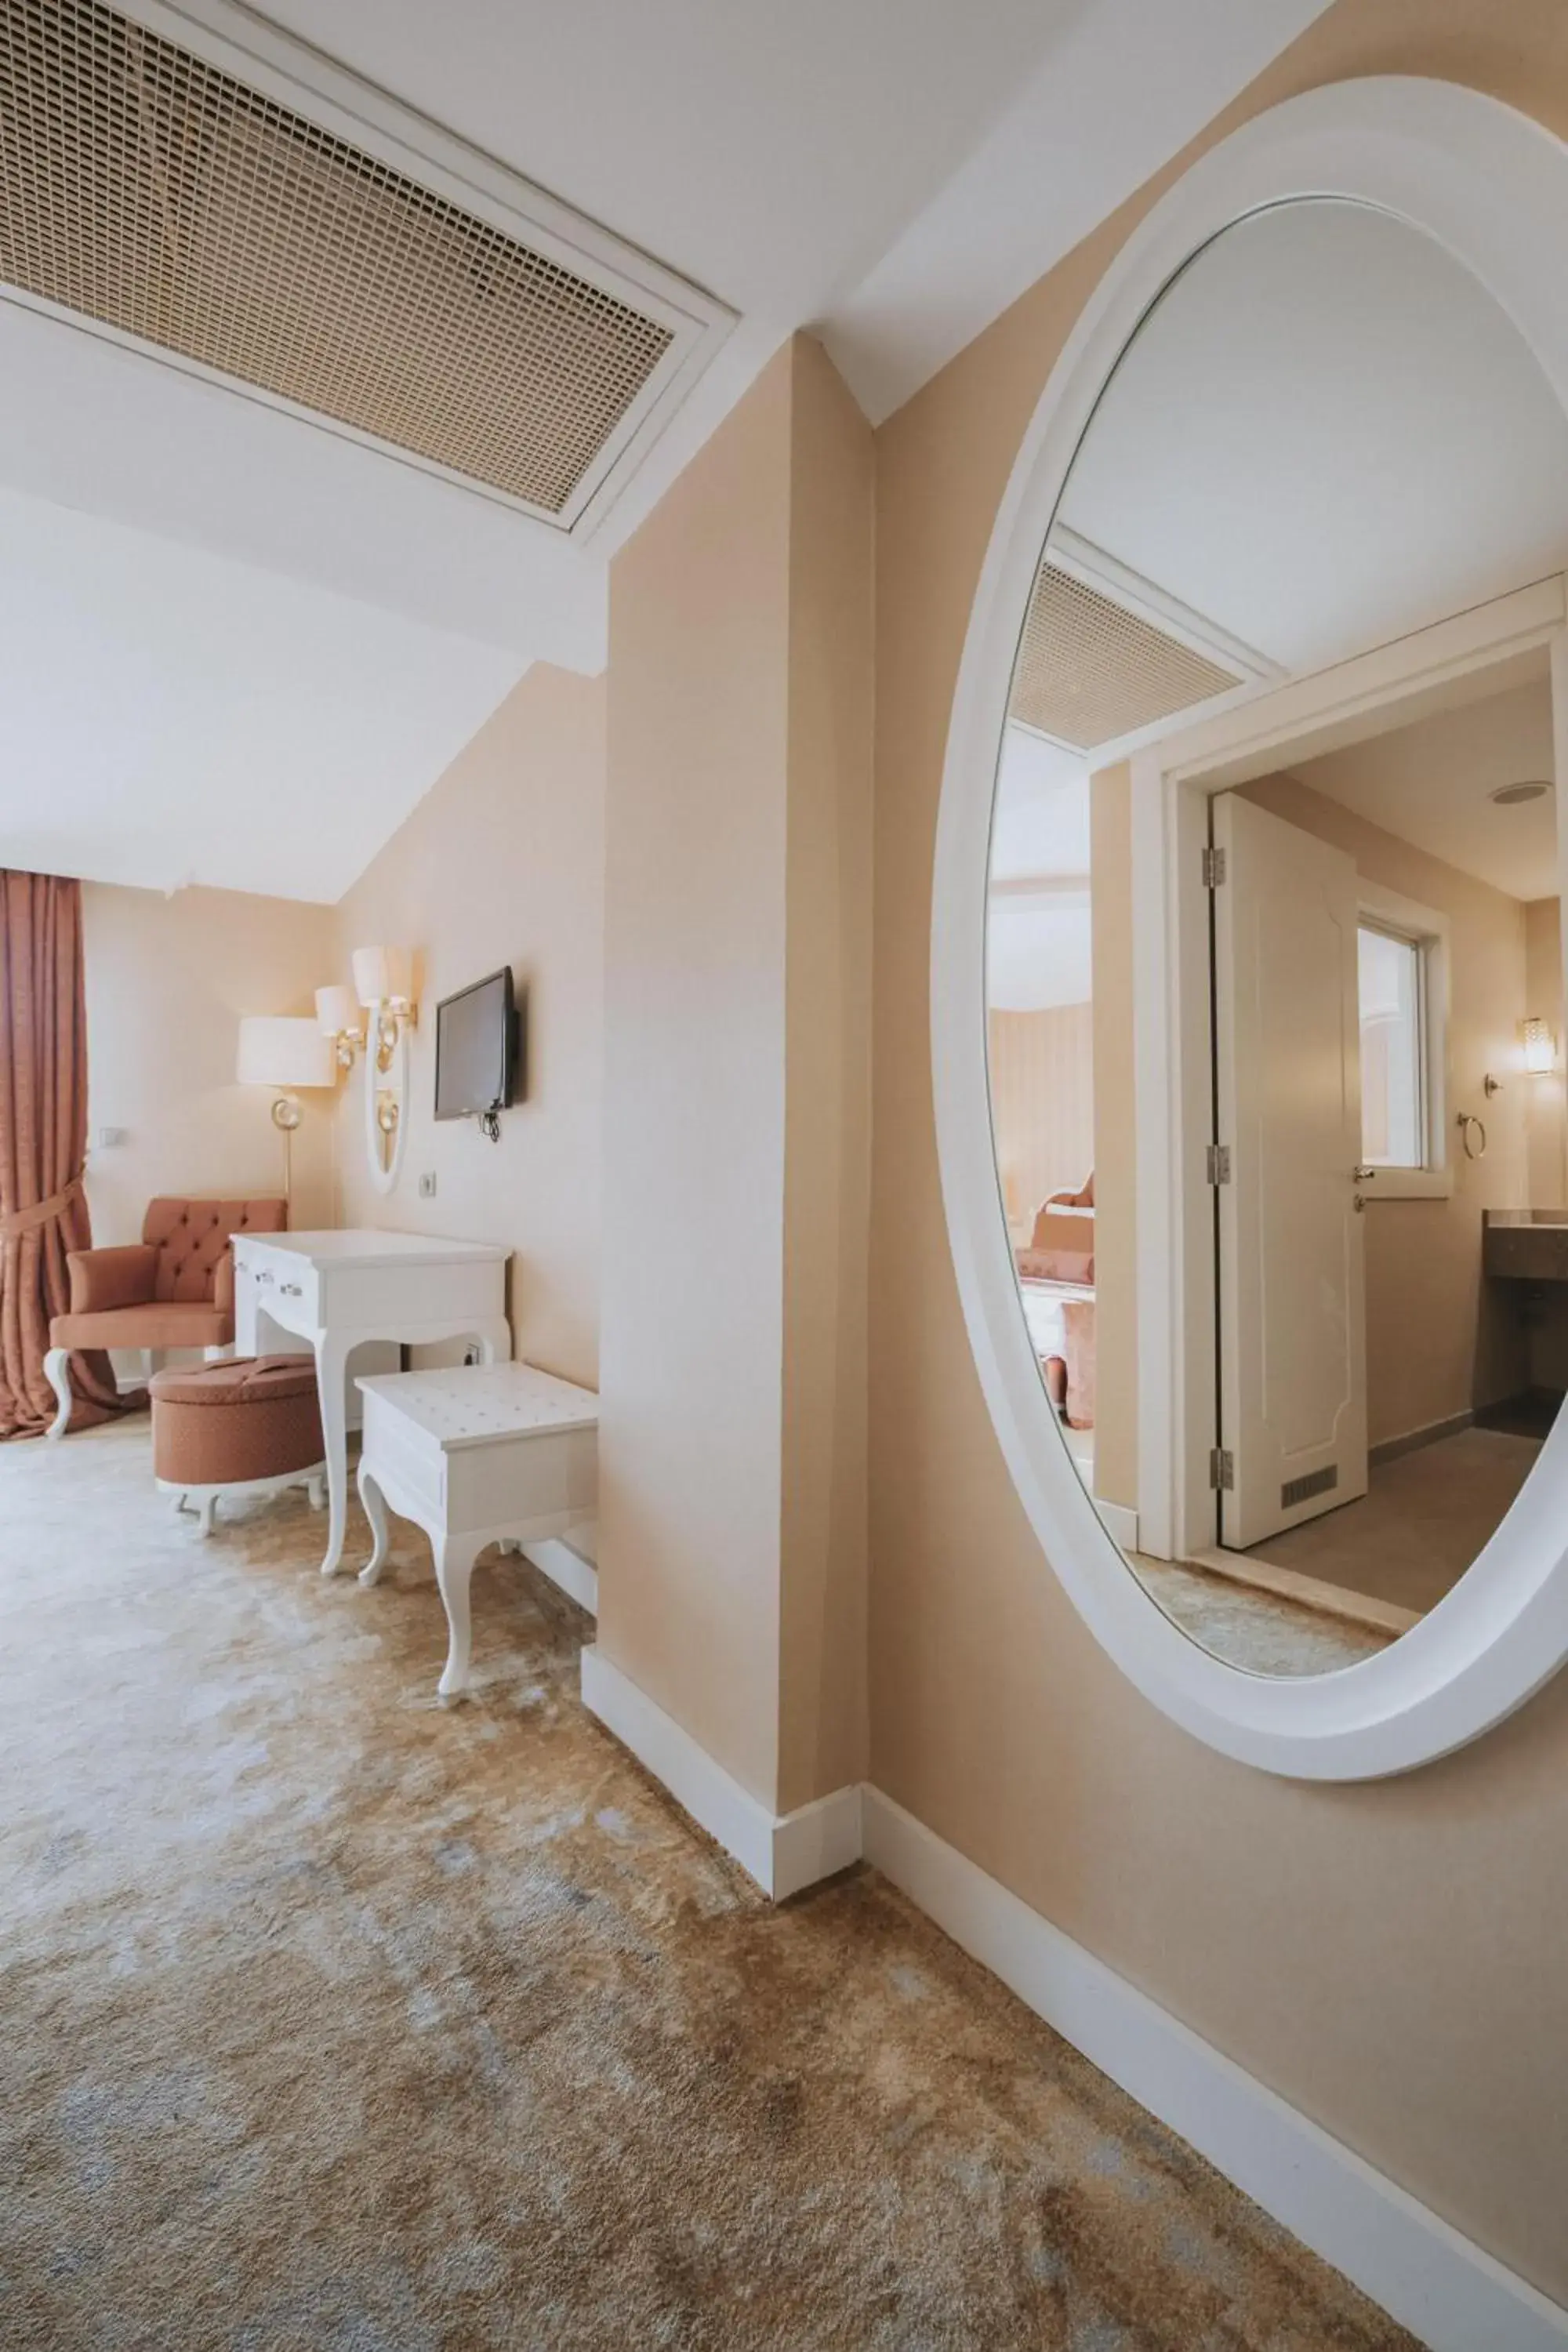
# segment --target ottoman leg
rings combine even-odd
[[[202,1496],[198,1508],[199,1533],[203,1538],[210,1538],[214,1532],[217,1496],[210,1492]]]

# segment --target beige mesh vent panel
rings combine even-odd
[[[1010,715],[1076,748],[1105,743],[1235,687],[1242,678],[1047,562],[1040,567],[1024,629],[1012,684]]]
[[[0,0],[0,278],[31,292],[363,431],[555,514],[560,512],[670,344],[670,331],[345,142],[93,0]]]

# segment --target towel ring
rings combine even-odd
[[[1487,1148],[1487,1130],[1484,1123],[1479,1118],[1461,1112],[1458,1116],[1458,1124],[1460,1131],[1463,1149],[1467,1159],[1476,1160],[1484,1157]],[[1479,1132],[1479,1148],[1472,1148],[1472,1130]]]

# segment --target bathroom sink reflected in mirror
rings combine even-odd
[[[1041,1398],[1102,1518],[1153,1602],[1215,1654],[1259,1675],[1321,1675],[1375,1654],[1442,1601],[1483,1551],[1534,1467],[1568,1382],[1568,1161],[1553,697],[1566,683],[1560,575],[1568,561],[1568,424],[1516,330],[1458,265],[1410,227],[1366,206],[1316,199],[1272,207],[1214,239],[1165,292],[1112,374],[1068,479],[1024,615],[996,775],[987,914],[988,1059],[1000,1198]],[[1141,1247],[1157,1191],[1179,1247]],[[1154,1370],[1162,1330],[1181,1334],[1175,1377]]]

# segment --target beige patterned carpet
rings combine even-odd
[[[299,1499],[259,1508],[203,1545],[151,1489],[145,1422],[0,1450],[0,2345],[63,2352],[472,2352],[473,2347],[909,2352],[1390,2352],[1411,2342],[1258,2214],[865,1871],[774,1911],[583,1713],[574,1692],[583,1619],[521,1561],[495,1562],[476,1577],[478,1696],[448,1709],[434,1699],[443,1629],[419,1538],[403,1528],[396,1578],[373,1593],[316,1575],[321,1524]]]

